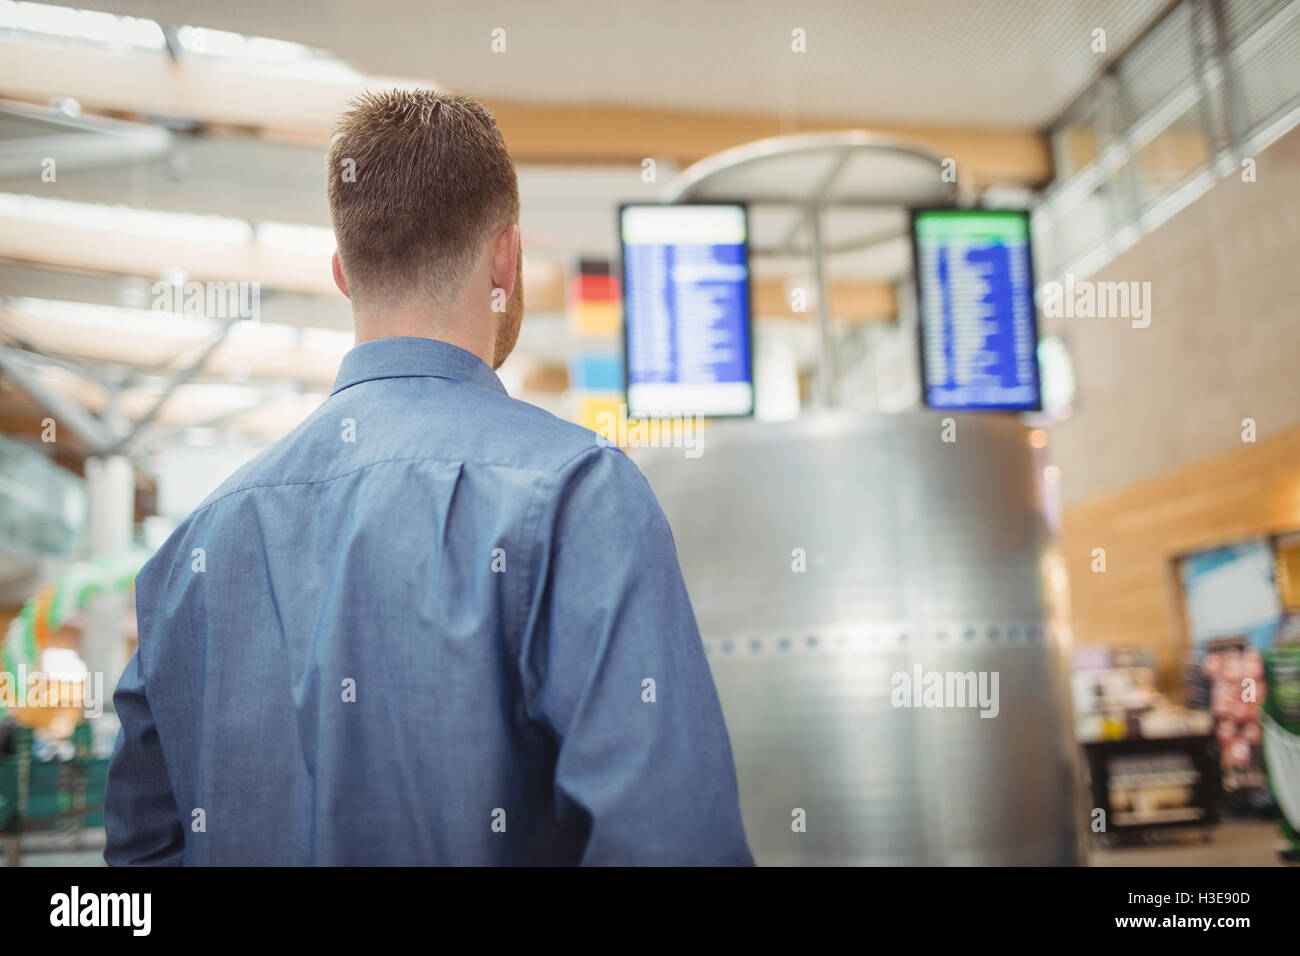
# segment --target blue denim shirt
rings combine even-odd
[[[641,473],[619,449],[599,445],[593,433],[509,397],[489,366],[467,351],[431,339],[392,338],[362,343],[346,355],[331,396],[302,425],[228,478],[168,539],[136,579],[139,645],[113,697],[122,726],[107,780],[105,859],[113,864],[750,864],[728,736],[665,518]]]

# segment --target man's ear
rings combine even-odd
[[[491,277],[494,289],[501,288],[507,301],[513,295],[517,274],[518,258],[520,254],[520,232],[518,224],[514,224],[499,232],[493,240],[491,270]]]
[[[343,273],[339,257],[336,250],[332,257],[332,271],[334,280],[336,285],[343,294],[350,299],[350,295],[346,279]]]

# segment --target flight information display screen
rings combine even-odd
[[[754,403],[751,350],[750,282],[746,207],[732,204],[694,204],[686,205],[627,205],[620,209],[628,418],[660,418],[680,415],[731,416],[752,414]]]
[[[1019,210],[913,210],[913,240],[921,334],[921,360],[926,404],[934,409],[1030,411],[1041,407],[1029,215]]]

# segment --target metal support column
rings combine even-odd
[[[834,353],[830,317],[829,291],[826,279],[823,240],[822,207],[816,203],[807,218],[809,223],[811,242],[811,257],[816,286],[819,362],[816,393],[818,405],[822,408],[830,408],[837,404],[835,392],[836,374],[834,366]]]
[[[126,455],[108,455],[87,458],[85,467],[89,509],[89,546],[91,557],[116,557],[131,549],[134,513],[134,468]],[[103,674],[103,691],[110,695],[127,661],[121,627],[127,612],[127,599],[124,593],[104,593],[93,598],[87,603],[85,625],[82,637],[82,655],[91,674]],[[111,710],[111,700],[107,700],[104,707]]]

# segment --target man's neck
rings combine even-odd
[[[494,345],[490,330],[475,328],[468,323],[444,317],[432,318],[427,314],[407,313],[399,311],[367,316],[355,315],[355,344],[391,337],[411,337],[432,339],[453,345],[475,354],[491,367]]]

